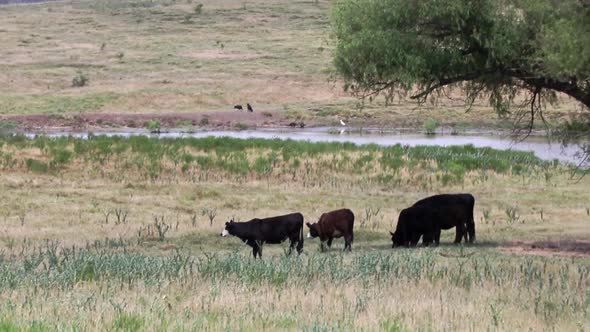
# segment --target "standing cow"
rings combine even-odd
[[[475,227],[473,215],[475,200],[472,194],[442,194],[428,197],[418,201],[408,209],[402,210],[398,222],[395,233],[391,233],[392,237],[393,246],[400,245],[416,244],[421,236],[423,236],[423,242],[426,246],[432,242],[438,245],[440,238],[440,230],[456,227],[456,234],[454,243],[460,243],[462,238],[471,243],[475,240]]]
[[[324,243],[327,243],[328,248],[330,248],[332,243],[333,238],[344,237],[345,244],[343,249],[351,251],[351,247],[354,237],[353,233],[354,219],[354,215],[352,211],[348,209],[341,209],[322,214],[318,222],[313,224],[307,223],[309,229],[308,238],[312,238],[319,237],[321,242],[321,250],[324,251]]]
[[[303,224],[304,220],[301,213],[293,213],[291,214],[261,219],[256,218],[246,222],[235,222],[232,220],[226,223],[221,235],[223,237],[230,235],[240,238],[243,242],[252,247],[254,259],[258,255],[261,259],[262,253],[262,247],[264,243],[277,244],[282,242],[287,239],[290,239],[289,255],[296,244],[298,254],[302,253],[304,244],[303,233]]]

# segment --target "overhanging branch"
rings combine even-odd
[[[433,81],[429,83],[427,88],[423,91],[417,94],[409,97],[412,99],[423,100],[429,95],[436,90],[448,85],[465,81],[469,81],[474,80],[483,76],[491,72],[474,72],[476,73],[471,73],[451,78],[447,78],[436,81]]]

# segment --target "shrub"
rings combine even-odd
[[[203,4],[201,3],[197,4],[194,8],[194,13],[198,15],[202,13]]]
[[[47,173],[48,169],[48,167],[47,163],[34,159],[29,158],[25,161],[27,169],[30,171],[38,173]]]
[[[17,127],[15,123],[11,121],[0,121],[0,136],[7,135],[13,132],[16,128]]]
[[[430,118],[426,120],[424,124],[424,129],[426,130],[426,134],[429,135],[434,135],[436,130],[438,126],[439,125],[437,120]]]
[[[160,121],[156,119],[152,120],[149,120],[147,123],[147,129],[151,131],[159,131],[160,129]]]
[[[76,76],[72,79],[72,87],[82,87],[87,85],[89,80],[87,76],[85,76],[82,72],[78,72]]]
[[[243,123],[239,123],[239,122],[234,125],[234,127],[235,129],[240,130],[244,130],[248,129],[248,125],[247,125]]]

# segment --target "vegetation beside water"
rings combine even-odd
[[[114,180],[136,179],[153,180],[182,180],[194,182],[205,181],[209,179],[245,181],[252,178],[279,181],[288,180],[306,185],[325,186],[336,186],[340,183],[371,185],[418,185],[430,188],[439,184],[463,184],[467,177],[473,182],[487,172],[516,175],[523,173],[543,174],[559,167],[557,162],[548,162],[538,159],[532,152],[504,151],[487,148],[476,148],[470,145],[446,147],[426,146],[411,147],[399,145],[384,147],[374,145],[358,146],[351,143],[314,143],[279,139],[269,140],[259,139],[205,138],[162,139],[139,136],[130,138],[97,136],[92,136],[88,139],[39,137],[31,140],[19,135],[0,140],[0,168],[12,170],[25,166],[30,171],[40,173],[59,173],[73,168],[82,169],[89,175],[107,177]]]

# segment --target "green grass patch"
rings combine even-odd
[[[97,111],[109,103],[116,101],[119,97],[119,94],[108,92],[101,92],[99,93],[91,93],[79,96],[34,95],[24,96],[9,96],[11,95],[0,96],[0,114],[19,114],[42,113],[47,113],[56,114],[74,112],[86,112]]]

